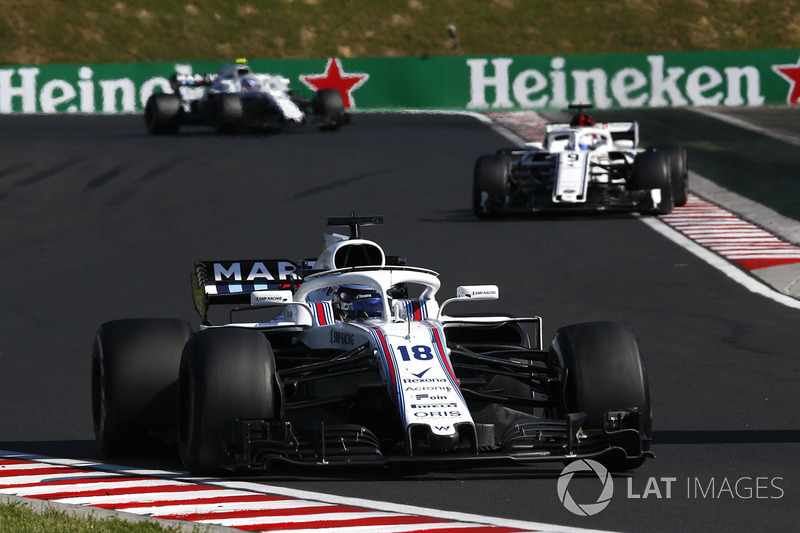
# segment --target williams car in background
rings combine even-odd
[[[278,130],[290,126],[298,126],[312,121],[322,130],[336,130],[350,118],[345,112],[341,94],[336,89],[323,89],[318,91],[309,99],[300,97],[294,90],[289,89],[289,80],[279,75],[254,73],[244,60],[237,60],[236,64],[226,65],[217,74],[174,74],[170,80],[173,93],[155,93],[146,102],[144,118],[148,132],[152,134],[174,134],[184,125],[210,126],[220,133],[234,133],[257,130]]]

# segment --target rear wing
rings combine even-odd
[[[208,324],[208,312],[209,306],[221,304],[227,305],[248,306],[252,305],[251,295],[255,292],[268,291],[287,291],[296,292],[308,275],[324,272],[314,268],[316,259],[300,260],[274,259],[264,260],[206,260],[196,261],[194,270],[191,275],[192,290],[194,306],[204,323]],[[386,256],[385,265],[390,266],[405,265],[405,258],[397,256]]]
[[[205,323],[209,306],[217,304],[251,305],[251,293],[256,291],[285,290],[295,291],[302,282],[302,269],[309,267],[309,262],[283,259],[269,259],[265,260],[217,261],[196,261],[191,277],[194,306]]]
[[[633,148],[638,146],[639,139],[638,130],[638,122],[634,121],[630,122],[609,122],[597,123],[592,127],[596,128],[608,130],[614,142],[621,141],[633,141]],[[568,123],[553,123],[545,125],[545,133],[549,135],[550,131],[576,129],[572,126]]]
[[[210,86],[218,78],[218,74],[189,74],[175,73],[170,78],[170,84],[174,91],[179,87],[199,87]]]

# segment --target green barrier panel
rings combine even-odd
[[[281,60],[258,59],[248,62],[255,72],[279,74],[289,79],[290,86],[309,96],[313,88],[338,87],[350,108],[361,110],[383,109],[506,110],[533,109],[562,109],[572,102],[589,102],[603,109],[675,106],[757,106],[767,104],[800,104],[800,49],[781,50],[550,56],[423,57]],[[150,93],[169,90],[168,78],[177,68],[187,73],[217,72],[225,62],[157,62],[122,64],[17,66],[0,68],[0,113],[140,113]]]

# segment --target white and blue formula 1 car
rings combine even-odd
[[[579,109],[570,123],[546,124],[544,141],[526,143],[524,148],[501,149],[494,154],[480,156],[475,164],[473,182],[473,211],[480,218],[501,216],[508,213],[573,213],[581,211],[631,211],[646,214],[669,214],[674,207],[686,204],[688,189],[688,170],[686,149],[672,145],[638,149],[638,124],[634,122],[597,123],[583,110],[592,107],[584,104],[569,107]]]
[[[439,276],[429,269],[406,266],[401,258],[386,255],[377,243],[360,238],[360,226],[382,222],[382,217],[329,218],[329,225],[350,225],[352,235],[327,235],[325,248],[316,260],[198,261],[192,277],[195,305],[202,322],[198,332],[178,319],[125,319],[105,323],[98,330],[92,352],[93,425],[100,448],[110,456],[137,452],[154,439],[176,442],[185,467],[194,474],[264,471],[277,462],[300,465],[492,464],[506,462],[560,462],[593,457],[614,471],[638,468],[651,453],[651,409],[648,380],[638,340],[628,326],[613,322],[583,323],[560,328],[549,346],[543,346],[541,318],[516,318],[503,314],[449,315],[451,308],[499,298],[496,285],[458,286],[455,297],[438,303]],[[212,322],[211,311],[228,319],[219,325]]]
[[[316,92],[311,99],[303,98],[289,88],[289,80],[283,76],[254,73],[244,60],[237,60],[236,64],[224,65],[218,74],[204,74],[176,73],[170,79],[173,93],[155,93],[146,102],[144,116],[147,129],[150,134],[176,134],[182,125],[198,125],[211,126],[219,133],[234,133],[259,130],[279,130],[288,126],[303,126],[311,116],[321,130],[335,130],[349,121],[349,115],[345,111],[342,95],[335,89],[324,89]]]

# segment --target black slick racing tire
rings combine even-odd
[[[508,202],[509,190],[509,179],[511,163],[508,157],[502,154],[481,155],[477,160],[474,167],[472,204],[474,214],[480,218],[501,217]]]
[[[146,102],[144,115],[147,131],[151,134],[156,135],[173,134],[177,133],[180,125],[183,112],[181,101],[179,96],[175,94],[163,93],[157,93],[150,96]]]
[[[242,126],[244,117],[244,107],[241,99],[237,94],[229,93],[221,93],[214,96],[214,127],[217,132],[221,134],[234,134],[239,132]]]
[[[632,190],[647,191],[654,189],[660,189],[661,199],[654,208],[655,214],[664,215],[671,213],[673,206],[672,185],[669,159],[663,152],[650,149],[638,154],[634,161],[630,186]]]
[[[339,129],[342,124],[345,111],[343,98],[340,92],[335,89],[330,88],[328,89],[322,89],[316,92],[312,101],[312,107],[313,113],[319,117],[318,128],[324,131],[330,131]]]
[[[180,455],[186,469],[194,475],[215,475],[221,473],[226,460],[224,449],[225,436],[234,419],[274,419],[280,417],[279,388],[276,381],[274,356],[270,343],[261,332],[242,328],[226,327],[209,329],[195,333],[186,344],[180,365],[178,403],[178,442]]]
[[[134,454],[160,439],[154,437],[173,436],[177,426],[177,381],[182,349],[192,330],[187,322],[175,319],[125,319],[105,323],[97,331],[93,345],[91,366],[92,396],[92,413],[96,440],[104,454],[111,456]]]
[[[649,440],[652,435],[652,414],[648,379],[644,360],[637,337],[627,325],[615,322],[593,322],[565,326],[556,332],[550,350],[550,365],[566,369],[564,396],[567,413],[582,412],[586,414],[584,430],[602,430],[604,422],[604,413],[609,410],[621,410],[634,407],[638,408],[640,414],[641,430],[647,440],[643,442],[645,452],[649,447]],[[622,471],[636,469],[642,465],[645,457],[627,458],[620,455],[605,456],[601,462],[611,471]]]
[[[673,205],[677,207],[684,206],[687,201],[689,188],[688,165],[688,161],[686,149],[680,146],[674,145],[666,145],[650,148],[654,151],[660,152],[668,158],[670,166],[670,180],[671,184]]]

